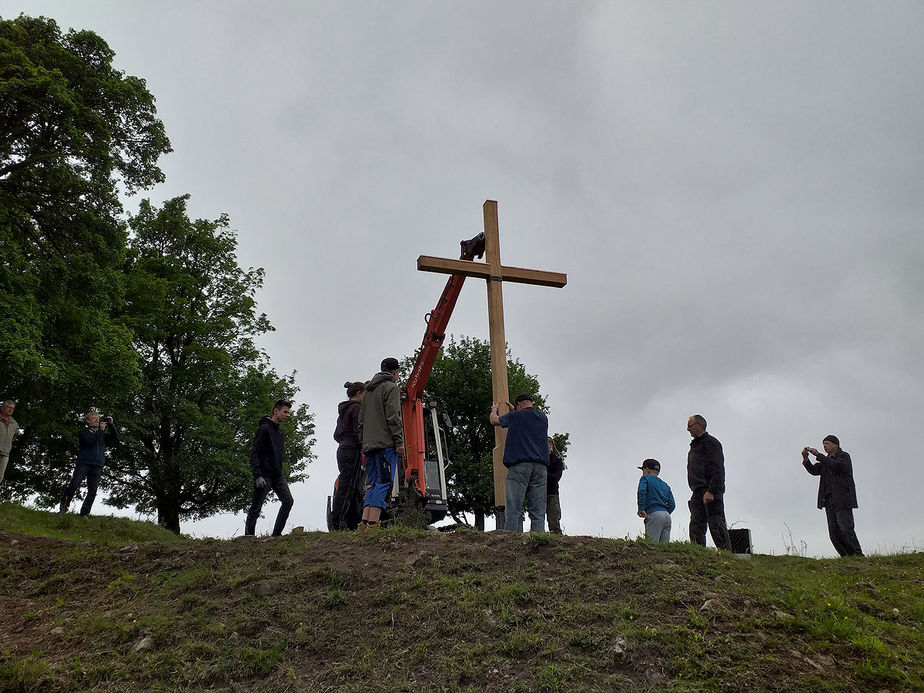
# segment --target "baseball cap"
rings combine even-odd
[[[659,472],[661,467],[659,461],[651,458],[644,460],[642,464],[638,469],[642,470],[646,469],[656,471],[654,472]]]

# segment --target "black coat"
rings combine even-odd
[[[564,468],[562,458],[552,451],[549,455],[549,463],[547,479],[547,495],[559,495],[559,482],[562,477]]]
[[[818,508],[829,508],[833,510],[849,509],[858,507],[851,457],[847,452],[839,449],[831,456],[820,456],[815,464],[803,458],[803,465],[809,473],[815,476],[820,476],[817,504]]]
[[[282,477],[284,433],[280,425],[265,415],[261,420],[254,442],[250,458],[250,463],[254,478],[263,477],[273,478]]]
[[[360,402],[353,400],[347,400],[342,402],[338,406],[338,417],[334,434],[334,440],[343,447],[360,448],[361,445],[358,432],[359,411],[361,407]]]
[[[77,464],[88,464],[102,467],[106,464],[105,453],[107,445],[118,441],[118,430],[114,424],[108,424],[105,430],[98,428],[94,429],[87,426],[79,431],[78,435],[79,443],[77,458]]]
[[[724,456],[721,443],[708,433],[704,432],[701,436],[693,439],[690,444],[690,450],[688,454],[688,481],[690,489],[695,492],[704,491],[709,491],[715,496],[723,496],[725,489],[725,477]]]

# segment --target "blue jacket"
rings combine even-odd
[[[87,464],[99,466],[105,466],[105,454],[107,443],[118,441],[118,433],[115,425],[110,423],[104,431],[98,428],[94,429],[87,426],[78,433],[79,447],[77,457],[77,464]]]
[[[504,450],[503,463],[507,468],[522,462],[536,462],[548,466],[549,462],[548,429],[548,420],[546,415],[534,408],[528,407],[523,409],[510,411],[499,417],[499,426],[508,429]]]
[[[639,481],[638,492],[638,509],[646,513],[652,513],[658,511],[666,511],[671,514],[675,508],[675,501],[670,486],[658,477],[654,475],[643,475]]]

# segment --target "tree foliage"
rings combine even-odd
[[[0,248],[0,312],[4,323],[0,335],[0,397],[17,397],[19,415],[30,424],[15,453],[28,459],[30,464],[13,466],[9,479],[15,488],[24,491],[25,473],[40,492],[58,488],[72,449],[76,415],[93,404],[107,408],[138,384],[138,368],[129,330],[111,315],[123,298],[121,267],[125,260],[126,232],[117,190],[120,183],[129,193],[164,180],[156,160],[171,148],[143,80],[128,76],[112,67],[113,52],[102,38],[87,30],[62,34],[54,20],[22,16],[11,20],[0,19]]]
[[[236,238],[225,215],[214,221],[189,219],[186,208],[188,195],[168,200],[160,210],[143,200],[138,214],[131,221],[124,321],[134,333],[134,345],[141,360],[142,385],[118,412],[124,428],[121,445],[112,454],[109,503],[119,507],[134,506],[140,513],[156,513],[160,523],[178,533],[180,520],[207,516],[221,510],[238,510],[246,508],[252,483],[248,454],[261,415],[270,414],[275,399],[295,397],[294,374],[281,378],[270,368],[265,354],[255,346],[254,337],[273,329],[265,315],[256,313],[254,294],[262,286],[263,269],[242,269],[236,261]],[[302,480],[311,455],[313,417],[303,404],[284,426],[287,435],[285,452],[290,481]]]
[[[449,512],[457,522],[466,523],[464,513],[474,514],[476,526],[484,527],[484,517],[494,515],[493,465],[494,430],[488,419],[493,398],[489,341],[463,336],[457,340],[452,335],[438,354],[425,390],[427,401],[436,401],[439,410],[447,414],[451,425],[447,431],[450,465],[447,469]],[[524,392],[533,394],[536,408],[548,414],[547,400],[541,395],[539,380],[527,372],[523,364],[512,356],[507,349],[509,401]],[[568,446],[568,434],[553,434],[559,453],[564,457]],[[413,366],[414,358],[407,358],[404,363],[407,371]]]
[[[159,210],[145,200],[129,229],[118,194],[134,194],[165,179],[156,161],[171,148],[145,82],[113,67],[114,51],[91,30],[62,33],[53,19],[22,17],[0,20],[0,273],[0,312],[5,320],[0,335],[0,396],[18,399],[17,415],[27,431],[17,442],[3,493],[15,499],[37,494],[39,504],[53,505],[72,465],[80,413],[94,406],[115,417],[123,441],[112,449],[104,484],[111,504],[157,515],[162,524],[178,532],[180,520],[245,507],[251,485],[247,455],[261,415],[270,413],[274,399],[295,395],[294,375],[279,377],[253,339],[271,328],[265,316],[255,314],[254,292],[262,285],[263,270],[241,270],[235,258],[236,241],[225,216],[213,221],[188,219],[185,197],[170,200]],[[302,479],[311,454],[313,418],[304,404],[287,423],[287,460],[292,480]]]

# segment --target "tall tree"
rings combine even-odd
[[[171,148],[144,81],[113,68],[114,53],[102,38],[90,31],[61,32],[53,19],[22,17],[0,20],[0,248],[0,312],[4,323],[0,335],[0,397],[15,397],[20,403],[17,412],[28,428],[16,451],[21,456],[7,477],[14,494],[57,490],[73,453],[75,415],[93,405],[108,407],[137,385],[138,369],[130,331],[111,317],[122,301],[121,267],[125,259],[126,233],[117,187],[131,193],[164,180],[156,160]]]
[[[493,396],[489,341],[462,336],[458,340],[452,335],[448,344],[444,344],[436,359],[426,387],[427,401],[435,401],[439,409],[448,415],[450,425],[447,433],[450,464],[447,470],[449,513],[459,523],[467,524],[465,513],[473,514],[475,526],[484,530],[485,517],[494,514],[493,463],[494,432],[488,416]],[[512,400],[517,394],[526,392],[534,395],[536,409],[549,413],[537,378],[527,373],[525,366],[511,356],[508,348],[508,384]],[[552,435],[563,458],[568,448],[568,433]],[[408,372],[413,365],[414,358],[410,357],[404,361]]]
[[[275,399],[295,396],[294,374],[281,378],[269,367],[266,355],[254,345],[254,337],[273,329],[264,314],[256,314],[254,294],[262,285],[263,269],[242,269],[235,258],[236,238],[225,215],[214,221],[188,219],[186,195],[167,201],[160,210],[143,200],[138,215],[132,219],[124,321],[134,332],[134,345],[141,359],[142,386],[117,413],[123,425],[122,443],[112,452],[108,502],[117,507],[134,506],[140,513],[157,513],[159,523],[178,533],[181,520],[204,517],[219,511],[245,509],[252,483],[248,454],[260,417],[270,413]],[[305,468],[312,457],[313,416],[303,403],[286,424],[285,460],[290,482],[306,478]]]

